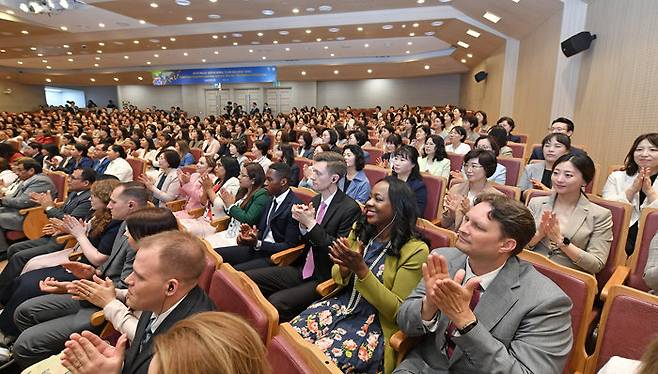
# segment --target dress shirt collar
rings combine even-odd
[[[162,313],[158,315],[157,316],[154,312],[152,316],[156,316],[155,320],[151,326],[151,332],[154,333],[162,322],[173,312],[173,310],[190,294],[188,293],[176,303],[168,309]]]
[[[479,276],[480,280],[480,285],[485,292],[486,290],[496,277],[502,268],[504,267],[505,263],[498,268],[492,271],[485,274]],[[472,270],[469,261],[467,257],[466,266],[466,270],[465,268],[466,273],[463,282],[464,285],[471,278],[476,276]]]

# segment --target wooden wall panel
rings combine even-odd
[[[29,85],[23,84],[6,79],[0,79],[0,111],[18,112],[38,110],[40,105],[46,105],[45,93],[43,85]],[[5,93],[10,89],[12,93]]]
[[[503,46],[491,56],[477,65],[467,73],[463,74],[461,84],[460,101],[460,105],[467,109],[480,110],[484,110],[487,114],[489,122],[495,122],[500,114],[501,95],[504,66],[505,53],[505,49]],[[489,74],[486,80],[478,83],[474,79],[474,75],[478,72],[484,70]]]

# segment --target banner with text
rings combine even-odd
[[[156,71],[152,71],[153,85],[157,86],[174,85],[203,84],[247,83],[276,82],[276,66],[258,66],[256,67],[220,68]]]

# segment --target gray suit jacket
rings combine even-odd
[[[533,188],[532,184],[530,181],[530,179],[541,181],[545,167],[545,163],[543,161],[541,162],[531,163],[525,166],[524,172],[519,179],[518,186],[522,191]]]
[[[34,176],[24,181],[13,196],[9,197],[4,197],[2,200],[2,206],[6,208],[13,209],[17,212],[21,209],[32,207],[38,205],[30,200],[30,193],[43,193],[50,190],[54,199],[57,197],[57,190],[51,179],[47,175],[41,174],[35,174]]]
[[[105,277],[109,277],[117,288],[127,288],[125,280],[132,272],[133,264],[136,254],[135,250],[128,243],[127,238],[124,234],[126,230],[126,222],[123,222],[119,229],[110,255],[99,269],[101,274],[100,278],[105,279]]]
[[[439,315],[437,330],[432,334],[423,323],[421,316],[422,299],[426,293],[423,280],[401,306],[396,320],[401,330],[410,336],[424,336],[423,342],[414,348],[397,368],[395,373],[506,373],[561,373],[572,346],[572,334],[570,313],[571,301],[558,286],[535,270],[531,264],[519,261],[515,256],[509,259],[482,295],[474,311],[479,323],[465,335],[452,337],[456,347],[451,358],[447,357],[445,348],[445,332],[450,321],[445,316]],[[446,257],[449,264],[449,273],[453,278],[457,270],[465,268],[467,256],[456,248],[440,248],[433,251]]]
[[[54,208],[46,210],[46,215],[50,218],[57,218],[62,219],[66,215],[70,215],[74,217],[84,219],[89,215],[91,208],[90,198],[91,194],[90,190],[86,190],[79,193],[77,192],[69,192],[67,199],[61,208]]]

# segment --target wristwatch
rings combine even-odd
[[[457,329],[460,335],[464,335],[468,333],[471,330],[478,324],[478,320],[476,319],[468,324],[462,328],[461,329]]]
[[[562,243],[561,243],[563,247],[565,247],[571,244],[571,242],[569,238],[565,237],[564,236]]]

